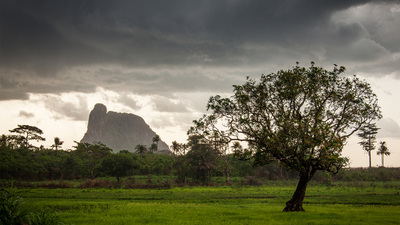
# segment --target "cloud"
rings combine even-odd
[[[381,129],[380,131],[379,129],[378,137],[383,138],[393,138],[400,139],[400,127],[398,123],[392,119],[390,118],[384,118],[377,122],[377,127],[380,127]]]
[[[131,109],[135,110],[140,109],[140,107],[142,106],[138,105],[138,102],[127,94],[124,93],[120,95],[118,102],[119,102],[124,105],[129,107]]]
[[[63,96],[46,95],[38,97],[40,98],[35,101],[44,101],[44,107],[48,110],[56,114],[55,119],[60,118],[68,118],[72,120],[79,121],[87,121],[88,119],[89,112],[87,108],[87,101],[85,97],[77,95],[74,99],[68,96]]]
[[[175,93],[206,92],[213,91],[226,92],[240,79],[231,75],[238,71],[258,71],[265,68],[267,73],[292,66],[296,61],[305,62],[315,61],[323,65],[341,64],[350,69],[357,69],[367,73],[371,68],[400,76],[399,56],[400,44],[398,1],[379,1],[365,0],[349,1],[343,0],[331,2],[315,0],[302,1],[284,0],[260,1],[235,1],[213,0],[190,2],[183,0],[165,1],[82,1],[78,0],[62,1],[40,1],[4,0],[1,7],[2,27],[1,39],[2,61],[0,68],[0,100],[25,99],[29,93],[58,94],[71,92],[94,93],[97,87],[119,92],[123,91],[143,95],[154,94],[171,95]],[[132,101],[130,107],[136,107]]]
[[[29,118],[35,117],[35,114],[33,113],[27,112],[23,110],[20,110],[19,115],[20,117],[24,117]]]
[[[181,102],[172,100],[162,96],[155,96],[152,98],[152,102],[154,109],[160,112],[187,112],[188,110],[185,105]]]

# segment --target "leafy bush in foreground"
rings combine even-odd
[[[41,210],[36,213],[32,206],[27,204],[27,203],[18,193],[17,194],[12,182],[11,187],[7,188],[4,187],[0,189],[0,225],[17,225],[21,224],[38,225],[60,225],[65,224],[58,216],[55,211],[51,211]]]

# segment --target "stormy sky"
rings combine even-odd
[[[393,155],[384,161],[393,166],[400,166],[398,159],[400,152],[400,91],[400,1],[368,0],[214,0],[197,1],[177,0],[167,1],[157,0],[135,1],[68,0],[63,1],[25,0],[1,0],[1,6],[0,111],[1,133],[5,133],[22,123],[37,126],[43,130],[50,146],[54,136],[59,136],[72,146],[74,140],[79,141],[86,130],[88,115],[96,102],[104,103],[111,111],[134,113],[144,118],[169,146],[174,139],[183,142],[187,139],[186,132],[193,119],[199,118],[205,111],[207,99],[212,95],[230,96],[233,84],[242,84],[247,76],[254,77],[293,67],[297,61],[303,66],[308,67],[311,61],[327,69],[332,69],[334,64],[345,66],[347,77],[355,74],[369,82],[378,96],[384,117],[378,124],[381,129],[377,140],[386,140]],[[352,140],[344,153],[354,157],[354,166],[367,166],[367,160],[356,140]],[[379,156],[375,156],[375,164],[380,164]]]

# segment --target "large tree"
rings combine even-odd
[[[139,167],[137,163],[136,163],[131,155],[124,153],[121,153],[117,154],[111,154],[103,159],[102,159],[101,163],[101,167],[105,174],[116,177],[118,184],[120,181],[120,177],[123,177],[128,175],[131,170],[140,168]]]
[[[43,131],[37,127],[36,126],[24,125],[18,125],[18,127],[11,130],[8,130],[12,133],[17,133],[22,140],[22,143],[23,147],[30,148],[35,148],[35,146],[30,145],[29,142],[31,140],[41,141],[45,141],[45,138],[42,137]]]
[[[217,169],[218,152],[213,146],[213,144],[206,139],[201,135],[193,135],[188,137],[188,146],[190,150],[188,152],[184,157],[187,164],[187,171],[186,175],[192,178],[197,181],[204,183],[207,183],[211,181],[212,175]]]
[[[90,171],[91,178],[93,179],[95,178],[94,173],[94,168],[99,164],[101,160],[111,154],[113,150],[108,147],[102,143],[100,142],[93,142],[93,144],[87,143],[74,142],[78,145],[73,147],[77,148],[76,149],[74,153],[75,153],[80,156],[80,157],[86,164],[89,167]]]
[[[369,157],[369,168],[371,168],[371,151],[375,150],[376,134],[379,132],[377,131],[381,128],[377,128],[375,123],[368,123],[362,126],[357,134],[361,139],[361,143],[360,141],[359,143],[362,147],[367,153]]]
[[[235,147],[235,154],[244,159],[254,158],[254,166],[259,166],[274,162],[295,171],[299,174],[299,181],[295,192],[282,211],[304,211],[302,206],[306,191],[307,184],[318,170],[336,173],[343,167],[346,160],[341,154],[347,139],[364,125],[382,117],[376,96],[372,91],[369,84],[355,77],[347,78],[339,75],[344,72],[346,68],[335,65],[332,71],[328,71],[320,67],[316,67],[312,61],[310,68],[304,68],[297,65],[291,69],[261,76],[260,82],[248,78],[246,83],[242,85],[234,85],[234,94],[229,98],[223,98],[218,95],[210,98],[206,108],[213,113],[194,121],[194,126],[189,129],[189,134],[200,134],[212,140],[217,135],[222,137],[218,140],[246,143],[247,147],[243,148]]]

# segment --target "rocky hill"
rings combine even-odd
[[[152,139],[156,134],[142,118],[133,114],[123,113],[119,113],[111,111],[107,112],[106,106],[102,104],[96,104],[90,113],[89,117],[88,128],[81,142],[93,143],[95,141],[100,141],[112,149],[116,152],[123,150],[128,150],[134,153],[136,145],[141,144],[146,145],[148,148],[152,143]],[[171,153],[168,146],[165,142],[161,141],[158,144],[158,153]]]

